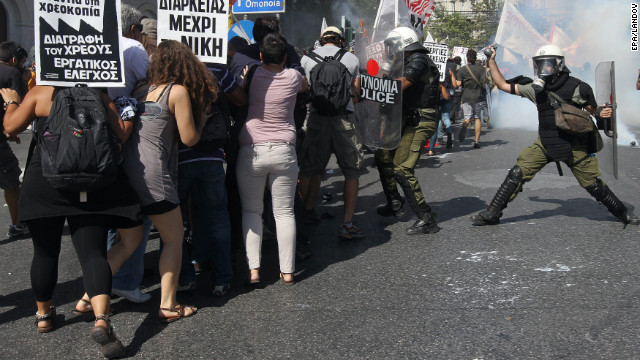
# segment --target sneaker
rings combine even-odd
[[[480,148],[480,143],[478,142],[474,142],[473,145],[474,148]]]
[[[152,298],[151,294],[146,293],[142,293],[140,289],[136,288],[132,290],[123,290],[112,288],[112,294],[125,298],[129,301],[135,303],[144,303],[148,301]]]
[[[362,229],[358,227],[352,223],[348,224],[344,223],[346,224],[341,225],[340,230],[338,236],[343,239],[357,239],[364,238],[366,235],[363,229]]]
[[[194,281],[190,281],[189,283],[183,284],[179,283],[177,287],[177,291],[179,292],[188,291],[194,290],[196,287],[196,282]]]
[[[18,223],[17,225],[13,225],[13,224],[9,225],[9,229],[7,235],[10,238],[12,238],[29,234],[29,231],[26,225],[22,223]]]
[[[218,285],[214,287],[213,294],[215,296],[219,297],[223,296],[227,293],[230,288],[231,284],[229,283],[227,283],[223,285]]]

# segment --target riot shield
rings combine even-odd
[[[618,157],[617,140],[618,136],[617,132],[616,111],[617,104],[615,90],[615,70],[614,61],[608,62],[601,62],[597,65],[595,73],[595,82],[596,92],[595,96],[598,106],[605,104],[612,107],[612,115],[610,119],[604,121],[604,128],[601,132],[604,147],[598,154],[599,163],[601,170],[614,176],[618,180]]]
[[[404,55],[403,51],[398,51],[383,41],[371,43],[369,38],[362,38],[356,39],[355,53],[360,63],[360,101],[356,104],[355,109],[363,139],[363,143],[371,148],[378,149],[395,149],[400,142],[402,126],[402,91],[400,79],[403,75]],[[376,33],[381,34],[383,30],[377,29]]]

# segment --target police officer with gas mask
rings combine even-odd
[[[406,200],[418,219],[406,230],[409,235],[439,232],[436,220],[436,215],[426,202],[414,170],[424,146],[436,130],[436,119],[439,97],[439,71],[428,55],[428,50],[423,47],[415,31],[407,27],[398,27],[389,33],[385,41],[389,58],[393,58],[393,52],[404,52],[404,66],[401,79],[403,95],[403,112],[402,119],[394,119],[394,121],[402,121],[402,132],[400,144],[393,150],[378,149],[375,153],[375,160],[387,202],[377,208],[377,213],[383,216],[398,216],[402,214],[404,201],[398,192],[396,183],[400,185],[404,193]]]
[[[570,75],[570,71],[566,66],[562,50],[554,45],[544,45],[536,51],[533,61],[535,80],[519,77],[518,81],[506,81],[499,70],[495,58],[495,48],[489,48],[490,54],[489,65],[494,82],[500,90],[527,98],[537,105],[538,113],[538,137],[532,145],[522,150],[518,156],[517,161],[498,190],[487,209],[470,217],[474,225],[494,225],[499,223],[502,211],[517,195],[521,191],[524,184],[529,181],[549,162],[563,162],[569,167],[581,186],[587,190],[596,200],[606,206],[611,213],[625,224],[639,225],[640,221],[615,195],[611,190],[598,176],[601,174],[597,159],[593,154],[596,150],[593,143],[593,137],[589,135],[574,135],[562,130],[556,126],[555,116],[556,100],[585,110],[601,119],[611,118],[612,109],[597,106],[593,92],[589,85]]]

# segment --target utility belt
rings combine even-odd
[[[435,122],[436,120],[435,112],[431,111],[431,109],[413,109],[408,111],[404,113],[405,121],[405,125],[412,126],[417,126],[421,122]]]

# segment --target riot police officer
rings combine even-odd
[[[537,50],[533,58],[535,81],[506,82],[498,68],[495,59],[495,48],[491,48],[491,55],[489,65],[494,82],[500,90],[527,98],[536,104],[538,110],[539,136],[532,145],[522,150],[518,156],[516,164],[509,172],[487,209],[470,217],[474,225],[494,225],[499,223],[502,211],[517,195],[521,191],[524,184],[529,181],[549,162],[563,162],[567,164],[578,181],[597,201],[605,205],[610,212],[625,224],[639,225],[640,221],[615,195],[607,185],[599,178],[600,170],[597,159],[593,154],[596,150],[593,135],[573,135],[558,128],[555,121],[556,99],[579,108],[584,109],[602,119],[611,117],[612,110],[597,106],[593,92],[589,85],[570,75],[569,69],[565,65],[562,49],[554,45],[544,45]]]
[[[378,149],[375,153],[375,160],[387,202],[377,208],[377,212],[383,216],[398,216],[404,213],[403,205],[404,201],[398,192],[396,183],[400,185],[404,193],[406,200],[418,219],[407,230],[408,235],[439,232],[435,214],[425,200],[418,180],[415,176],[415,166],[427,141],[436,130],[436,118],[439,96],[438,90],[439,82],[439,71],[428,55],[428,50],[422,46],[418,36],[413,29],[406,27],[398,27],[390,32],[384,42],[391,59],[394,52],[404,52],[404,70],[401,78],[403,94],[402,134],[400,143],[395,150]]]

